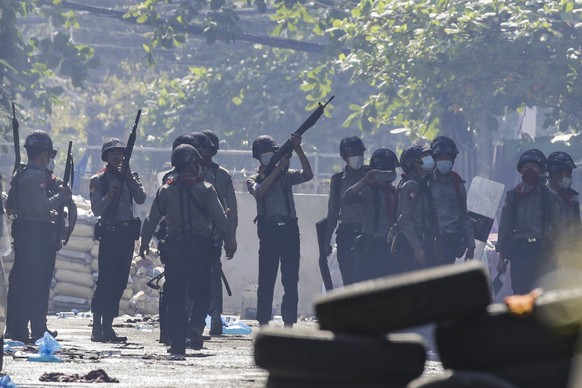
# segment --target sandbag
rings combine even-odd
[[[57,295],[53,298],[53,302],[55,302],[61,304],[74,304],[85,305],[89,304],[90,300],[83,298],[69,296],[63,295]]]
[[[375,335],[414,326],[472,315],[483,311],[490,302],[489,283],[486,267],[478,261],[470,261],[464,263],[444,266],[376,279],[350,285],[341,289],[334,290],[323,296],[318,297],[315,301],[315,310],[321,329],[342,332]]]
[[[84,251],[80,251],[68,249],[68,245],[67,248],[64,248],[59,251],[59,255],[74,260],[81,261],[87,263],[91,263],[93,260],[93,258],[88,252]]]
[[[73,260],[63,256],[57,255],[55,263],[55,268],[60,269],[72,271],[91,273],[91,267],[87,265],[84,261]]]
[[[122,298],[128,300],[134,295],[133,290],[131,287],[127,287],[124,291],[122,295]]]
[[[54,287],[54,291],[56,295],[70,296],[77,297],[85,299],[91,299],[93,295],[93,289],[91,288],[75,284],[62,282],[58,282]]]
[[[79,222],[75,223],[75,227],[72,232],[71,237],[72,238],[73,236],[80,237],[90,237],[92,240],[93,234],[93,226],[85,223]]]
[[[86,252],[90,255],[88,252],[93,248],[94,242],[92,237],[83,237],[72,235],[66,245],[66,249],[74,251]]]
[[[99,258],[98,257],[99,249],[99,244],[97,243],[91,248],[90,252],[91,256],[95,259]]]
[[[91,270],[94,272],[98,272],[98,260],[96,255],[95,258],[90,264],[91,266]]]
[[[332,383],[347,382],[364,384],[365,383],[396,383],[400,384],[411,381],[421,375],[424,369],[426,352],[423,339],[419,336],[408,334],[398,334],[375,338],[354,336],[323,331],[267,328],[259,331],[255,339],[254,356],[257,366],[268,370],[271,376],[294,379],[299,387],[305,382]]]
[[[130,304],[128,299],[121,299],[119,305],[120,314],[129,314],[130,312]]]
[[[575,344],[579,335],[579,323],[574,321],[559,327],[547,325],[547,316],[558,314],[562,310],[561,306],[579,304],[582,300],[582,296],[566,292],[562,293],[550,293],[548,297],[543,296],[537,299],[533,313],[527,316],[516,316],[510,313],[505,305],[495,304],[488,307],[486,312],[470,319],[442,323],[436,327],[435,337],[440,358],[445,368],[456,369],[489,370],[493,368],[509,365],[563,358],[571,358],[575,351]]]
[[[64,269],[57,269],[55,272],[55,279],[60,282],[63,282],[75,284],[87,287],[93,289],[95,282],[93,277],[90,273],[86,272],[71,271]]]

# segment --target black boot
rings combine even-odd
[[[93,316],[93,321],[91,339],[92,342],[106,342],[105,336],[103,335],[102,326],[102,318],[101,314],[98,314],[94,313]]]
[[[211,317],[211,321],[210,330],[209,334],[212,336],[216,336],[224,334],[223,333],[223,324],[222,319],[220,314],[213,313]]]
[[[191,349],[197,350],[201,350],[203,347],[203,338],[201,332],[201,330],[193,329],[191,329],[189,334],[188,345]]]
[[[114,316],[104,315],[103,318],[102,331],[106,341],[111,342],[127,342],[127,337],[123,336],[118,336],[115,332],[112,327]]]

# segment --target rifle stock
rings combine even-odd
[[[20,168],[21,164],[20,146],[19,135],[19,124],[15,112],[15,105],[16,104],[12,103],[12,113],[13,111],[12,123],[13,137],[15,156],[15,161],[13,171],[14,172]]]
[[[56,246],[59,248],[67,244],[71,233],[76,222],[76,208],[71,199],[67,202],[60,205],[58,210],[57,219],[57,227]],[[69,186],[69,184],[72,180],[73,166],[73,160],[72,149],[73,141],[69,141],[66,160],[65,169],[62,182],[63,186]],[[68,217],[69,224],[67,228],[65,224],[66,217]],[[65,212],[65,207],[68,210]]]
[[[121,178],[121,183],[118,194],[115,199],[114,209],[113,213],[116,218],[119,202],[125,181],[125,176],[129,168],[129,162],[131,158],[136,139],[138,126],[141,114],[141,109],[139,109],[130,134],[124,151],[124,155],[120,173]]]
[[[292,153],[294,147],[290,140],[287,140],[274,154],[269,164],[259,175],[256,180],[257,183],[262,183],[272,172],[279,161],[284,157]],[[335,96],[333,96],[324,104],[318,103],[318,107],[316,109],[301,125],[293,134],[301,136],[316,123],[323,113],[326,106],[333,100]]]

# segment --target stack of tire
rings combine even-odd
[[[486,268],[479,262],[470,262],[457,265],[446,266],[363,282],[330,292],[315,301],[315,309],[321,330],[304,332],[296,330],[261,330],[255,338],[255,360],[257,365],[269,371],[268,387],[310,386],[315,387],[405,387],[423,374],[426,360],[426,348],[423,339],[419,335],[395,333],[402,330],[430,323],[465,319],[479,315],[491,302]]]

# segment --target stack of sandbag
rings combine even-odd
[[[157,251],[153,248],[145,259],[142,259],[138,256],[134,258],[130,275],[132,282],[131,294],[127,292],[130,297],[129,302],[129,313],[132,315],[138,314],[147,315],[154,315],[159,313],[159,291],[152,288],[147,285],[150,280],[161,272],[163,272]]]
[[[96,259],[95,251],[96,243],[93,239],[93,226],[97,219],[91,212],[90,203],[80,196],[73,196],[78,212],[77,221],[67,244],[58,251],[56,257],[54,278],[49,307],[50,312],[70,311],[74,309],[81,311],[88,311],[95,286],[95,278],[93,274],[92,264]]]
[[[423,373],[426,360],[426,351],[424,340],[416,334],[396,333],[404,329],[435,322],[472,316],[480,313],[491,302],[486,268],[480,263],[471,262],[463,264],[447,266],[377,279],[351,285],[331,292],[315,300],[315,308],[321,331],[301,332],[294,330],[261,330],[255,340],[255,362],[269,371],[268,387],[304,386],[323,387],[405,387]]]

